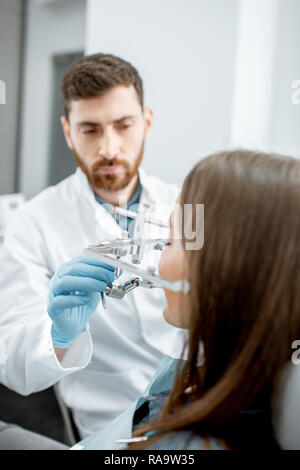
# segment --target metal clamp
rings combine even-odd
[[[143,236],[144,225],[147,223],[166,228],[170,227],[166,223],[148,216],[146,211],[149,207],[145,207],[139,214],[115,206],[114,213],[139,220],[140,226],[139,238],[125,238],[102,242],[96,245],[88,246],[84,251],[84,253],[94,257],[111,266],[115,267],[115,275],[119,276],[121,270],[128,272],[136,275],[122,284],[116,280],[101,293],[103,307],[106,308],[106,296],[121,300],[123,296],[137,287],[152,288],[165,288],[177,292],[182,291],[187,294],[189,287],[188,280],[174,281],[155,275],[155,267],[149,267],[146,271],[136,266],[141,263],[145,252],[152,250],[158,250],[162,251],[168,243],[168,239],[144,239]],[[121,258],[130,255],[132,264],[122,261]]]

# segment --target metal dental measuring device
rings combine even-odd
[[[177,292],[182,291],[187,294],[189,287],[189,282],[186,280],[172,281],[155,274],[155,267],[149,267],[145,269],[138,267],[142,260],[145,253],[151,250],[158,250],[162,251],[168,243],[168,239],[162,238],[151,239],[143,237],[145,223],[168,229],[169,225],[162,221],[148,216],[147,212],[148,206],[144,206],[142,210],[138,213],[114,206],[113,214],[136,219],[139,224],[139,236],[135,238],[119,238],[114,240],[101,242],[96,245],[91,245],[84,249],[84,253],[93,257],[111,266],[115,267],[114,275],[119,276],[121,270],[135,275],[122,284],[116,280],[101,293],[103,307],[107,309],[106,300],[106,296],[118,299],[122,299],[127,293],[138,287],[142,287],[150,289],[155,288],[165,288]],[[119,259],[130,254],[132,264]]]

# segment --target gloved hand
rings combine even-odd
[[[89,256],[82,255],[62,265],[55,273],[50,282],[47,311],[53,323],[51,330],[53,345],[58,348],[66,348],[70,347],[72,343],[86,327],[88,321],[94,312],[98,305],[102,292],[115,280],[114,267],[105,264]]]

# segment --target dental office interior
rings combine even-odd
[[[84,56],[101,53],[112,54],[129,62],[137,69],[143,81],[145,106],[151,106],[154,115],[151,133],[146,142],[141,166],[146,174],[153,175],[174,187],[181,187],[187,174],[199,161],[216,152],[242,148],[300,158],[300,25],[300,2],[296,0],[110,0],[0,0],[0,252],[4,245],[9,225],[16,211],[22,214],[25,207],[47,188],[57,185],[77,171],[77,164],[71,149],[67,145],[61,123],[64,109],[60,93],[61,80],[73,64]],[[64,399],[64,391],[55,382],[50,386],[21,390],[8,379],[0,384],[0,422],[11,423],[32,432],[71,447],[88,435],[80,432],[77,436]],[[300,448],[299,427],[290,439],[282,439],[285,448]],[[8,360],[0,327],[0,367]],[[300,383],[297,378],[284,397],[290,403],[294,398],[293,391]],[[1,302],[8,294],[2,283]],[[298,344],[291,345],[291,355],[300,344],[300,337]],[[299,361],[298,355],[292,366],[297,369]],[[12,320],[9,328],[15,329]],[[26,224],[19,232],[27,229]]]

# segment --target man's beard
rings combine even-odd
[[[78,165],[87,177],[91,187],[112,192],[124,189],[138,172],[138,169],[142,160],[144,151],[144,140],[132,167],[128,161],[116,158],[111,160],[103,159],[94,163],[90,169],[86,165],[77,152],[75,148],[72,150]],[[102,167],[108,167],[110,166],[120,166],[125,170],[118,174],[103,174],[96,172]]]

